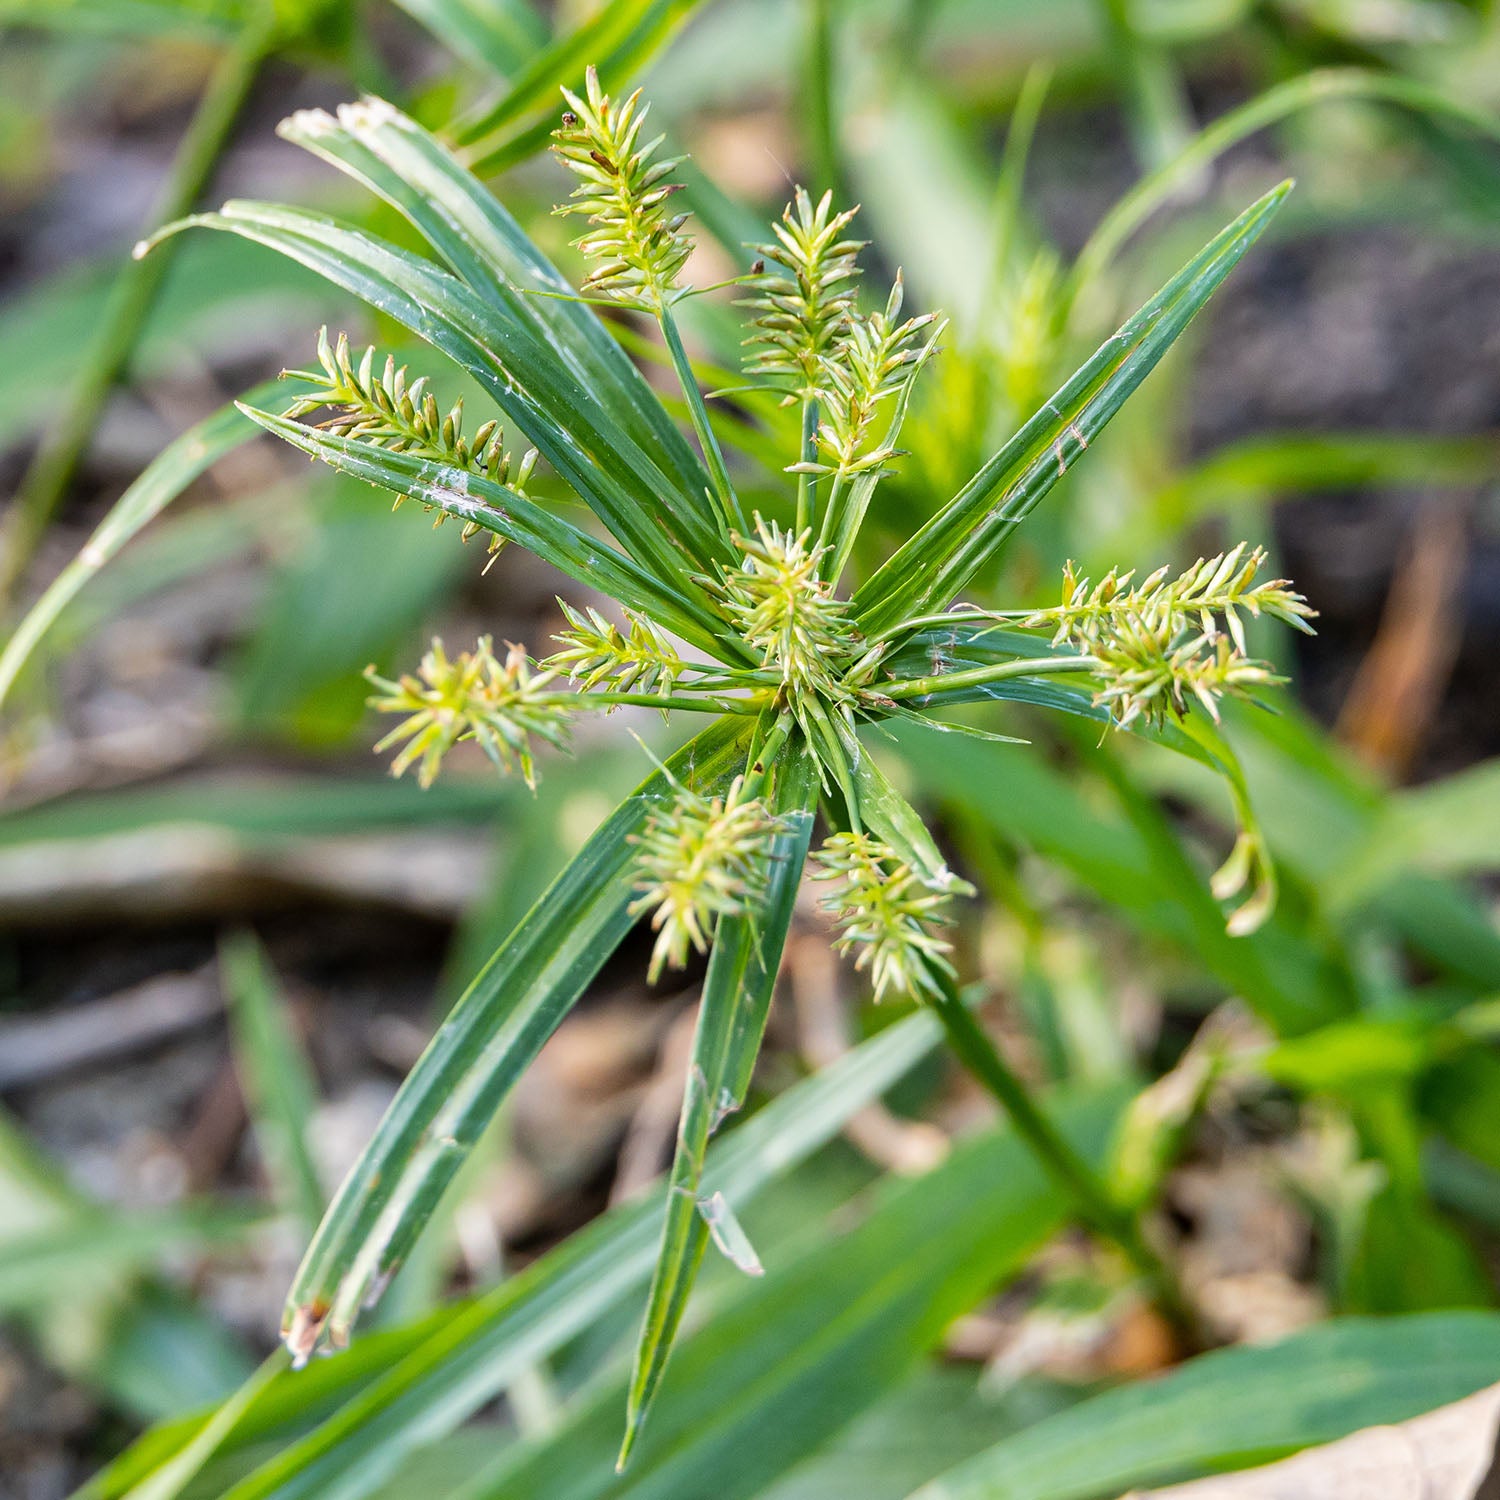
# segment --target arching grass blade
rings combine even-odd
[[[1272,190],[1226,228],[1112,336],[969,482],[962,492],[896,551],[856,593],[854,601],[863,628],[873,633],[892,628],[904,618],[943,607],[989,562],[1015,529],[1103,429],[1269,223],[1291,188],[1289,181]]]
[[[501,1101],[635,920],[628,912],[634,896],[632,836],[643,827],[653,802],[671,793],[669,775],[706,793],[720,787],[743,764],[749,726],[721,720],[695,738],[617,808],[541,898],[455,1006],[411,1073],[322,1221],[289,1293],[283,1328],[295,1356],[305,1359],[321,1343],[344,1344],[360,1308],[379,1295]]]
[[[787,826],[775,843],[770,879],[757,916],[721,920],[704,986],[666,1202],[665,1224],[628,1394],[626,1432],[617,1463],[623,1468],[653,1402],[710,1232],[702,1183],[704,1159],[710,1137],[725,1117],[742,1106],[759,1048],[810,837],[818,790],[815,763],[800,745],[787,754],[778,768],[770,805]]]
[[[710,475],[657,397],[591,305],[577,298],[568,283],[530,240],[507,209],[430,134],[384,101],[367,100],[340,107],[336,118],[321,111],[299,111],[282,123],[279,133],[355,178],[395,207],[418,229],[449,268],[503,319],[521,323],[557,352],[588,398],[617,422],[630,442],[660,465],[666,481],[657,491],[703,565],[728,555],[706,496]]]

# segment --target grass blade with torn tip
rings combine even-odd
[[[670,484],[653,457],[632,441],[611,414],[583,389],[556,349],[523,318],[504,316],[455,277],[428,260],[325,217],[275,205],[231,202],[219,213],[188,217],[163,233],[199,226],[235,233],[288,255],[392,318],[441,350],[479,381],[501,412],[528,438],[640,564],[690,598],[693,578],[701,566],[693,539],[663,525],[662,493]]]
[[[910,1500],[1089,1500],[1142,1486],[1257,1464],[1374,1425],[1396,1423],[1500,1380],[1500,1315],[1458,1311],[1373,1320],[1347,1319],[1312,1328],[1274,1345],[1211,1352],[1160,1376],[1106,1393],[1025,1429],[916,1491]]]
[[[782,757],[770,797],[772,809],[787,825],[774,846],[770,879],[758,914],[720,921],[704,985],[668,1190],[662,1236],[628,1393],[625,1435],[617,1463],[623,1468],[655,1398],[712,1226],[702,1190],[703,1163],[709,1140],[724,1117],[742,1106],[759,1048],[810,838],[818,786],[814,761],[799,747]]]
[[[389,1360],[389,1373],[292,1446],[259,1466],[224,1495],[224,1500],[361,1500],[415,1446],[450,1432],[513,1381],[518,1372],[556,1352],[645,1285],[651,1273],[664,1215],[660,1195],[609,1212],[478,1301],[428,1321],[432,1331],[417,1348]],[[935,1048],[941,1031],[930,1014],[918,1011],[884,1030],[830,1066],[792,1087],[710,1146],[702,1188],[743,1204],[829,1141],[855,1112],[881,1095]],[[290,1379],[325,1378],[369,1344],[396,1336],[376,1332],[350,1352]],[[611,1442],[618,1438],[618,1406],[611,1412]],[[89,1500],[113,1500],[118,1490],[106,1490]]]
[[[262,427],[345,474],[417,501],[525,547],[580,582],[607,590],[618,602],[646,611],[703,649],[713,651],[716,642],[700,610],[662,585],[650,571],[519,492],[479,474],[432,459],[325,432],[246,405],[245,414]]]
[[[27,613],[0,654],[0,704],[4,701],[24,666],[56,619],[90,579],[136,534],[220,458],[255,435],[253,424],[231,403],[213,414],[170,443],[117,500],[76,558],[68,564]],[[301,383],[269,382],[246,392],[245,401],[253,403],[270,399],[275,395],[297,396],[311,389]]]
[[[300,111],[283,122],[278,133],[354,177],[401,212],[459,278],[507,319],[526,322],[561,355],[580,383],[643,451],[654,456],[671,482],[660,494],[664,505],[692,513],[681,518],[685,527],[717,529],[715,514],[704,498],[710,475],[635,365],[592,307],[580,299],[499,201],[427,131],[383,101],[369,100],[339,108],[336,118],[320,111]]]
[[[600,826],[459,1000],[410,1074],[321,1222],[288,1296],[284,1328],[294,1355],[304,1359],[318,1345],[345,1343],[360,1308],[374,1298],[396,1269],[459,1166],[510,1088],[632,925],[634,835],[644,826],[653,803],[671,787],[668,771],[657,771]],[[749,727],[720,720],[668,761],[669,774],[707,794],[725,784],[744,761]]]
[[[317,1095],[316,1083],[264,950],[252,933],[240,931],[220,943],[219,963],[242,1086],[254,1121],[256,1138],[279,1201],[298,1213],[309,1232],[323,1215],[325,1197],[310,1147],[309,1126]]]
[[[998,551],[1016,528],[1099,434],[1265,228],[1289,191],[1289,181],[1267,194],[1219,234],[1096,352],[982,469],[950,503],[891,556],[853,596],[862,629],[873,634],[893,628],[904,617],[943,608]]]

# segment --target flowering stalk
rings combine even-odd
[[[558,207],[558,214],[586,215],[590,229],[573,243],[592,264],[583,288],[656,317],[687,401],[690,415],[713,480],[722,523],[743,522],[720,445],[713,430],[671,310],[672,303],[688,293],[677,282],[692,249],[692,240],[681,231],[688,215],[670,212],[670,198],[684,186],[668,179],[682,158],[651,161],[664,137],[640,142],[648,107],[641,104],[639,89],[618,105],[603,92],[595,67],[587,69],[585,98],[563,90],[570,107],[554,137],[554,153],[579,182],[568,202]]]
[[[530,449],[512,472],[512,455],[504,449],[504,431],[497,419],[486,420],[470,438],[464,434],[462,397],[444,414],[424,375],[408,383],[407,370],[387,354],[381,373],[376,374],[377,350],[369,345],[356,363],[346,334],[341,333],[331,346],[326,326],[320,329],[317,346],[318,370],[283,371],[283,377],[311,383],[316,389],[291,404],[285,416],[296,419],[326,408],[333,412],[319,425],[329,433],[359,439],[377,447],[429,457],[509,487],[521,495],[538,459],[537,449]],[[504,545],[504,538],[492,536],[488,547],[492,559]],[[471,520],[461,530],[465,542],[482,528]],[[450,516],[441,510],[434,525],[441,526]]]
[[[1254,583],[1267,554],[1240,542],[1231,552],[1199,561],[1173,579],[1163,566],[1132,587],[1133,573],[1108,573],[1097,586],[1078,576],[1070,563],[1065,570],[1063,604],[1033,613],[1022,622],[1029,628],[1055,626],[1053,645],[1068,644],[1090,659],[1090,669],[1099,685],[1096,701],[1109,707],[1117,723],[1126,728],[1143,715],[1156,725],[1185,714],[1194,699],[1218,722],[1220,699],[1281,681],[1267,663],[1249,658],[1241,611],[1272,618],[1308,634],[1313,611],[1283,578]]]

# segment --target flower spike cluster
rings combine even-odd
[[[504,434],[497,419],[487,420],[470,438],[464,434],[462,397],[444,414],[424,375],[408,383],[406,366],[397,366],[393,357],[387,354],[380,374],[376,375],[377,350],[367,346],[356,363],[346,334],[341,333],[331,346],[326,326],[320,329],[317,348],[319,370],[284,371],[282,376],[316,384],[316,392],[298,399],[285,414],[294,419],[328,406],[336,413],[320,424],[324,430],[395,451],[435,458],[501,483],[522,489],[537,459],[536,450],[529,450],[512,480],[512,458],[503,448]]]
[[[651,926],[657,933],[648,976],[654,984],[664,967],[683,968],[691,951],[706,952],[717,918],[743,914],[766,887],[773,842],[782,828],[760,798],[747,795],[745,777],[736,777],[724,797],[708,799],[686,787],[676,786],[672,798],[653,813],[637,841],[638,897],[631,909],[636,916],[651,911]]]
[[[670,694],[688,665],[660,629],[644,617],[626,610],[627,629],[623,631],[591,607],[581,612],[559,598],[558,603],[570,627],[553,638],[563,648],[546,659],[545,667],[565,672],[585,693],[607,684],[616,691]]]
[[[553,151],[580,183],[557,213],[586,216],[591,229],[573,243],[592,264],[583,288],[628,305],[657,313],[672,301],[679,274],[691,251],[692,241],[681,232],[687,216],[670,212],[670,199],[683,185],[666,180],[681,158],[651,161],[664,136],[640,143],[647,112],[639,89],[618,105],[603,92],[595,67],[587,69],[585,98],[563,89],[569,108],[554,136]]]
[[[1109,573],[1096,585],[1077,575],[1071,563],[1065,568],[1062,604],[1030,615],[1023,623],[1032,628],[1055,626],[1053,645],[1069,644],[1080,653],[1099,685],[1095,701],[1107,706],[1122,728],[1141,718],[1160,724],[1168,714],[1183,715],[1195,700],[1217,722],[1220,699],[1281,681],[1267,663],[1248,656],[1242,611],[1256,617],[1264,615],[1309,634],[1313,611],[1285,579],[1254,582],[1267,554],[1242,543],[1228,553],[1201,560],[1174,578],[1164,566],[1134,585],[1132,573]]]
[[[404,716],[379,747],[400,747],[392,769],[430,783],[452,745],[473,738],[499,766],[535,780],[534,742],[563,745],[575,711],[629,705],[764,717],[815,759],[819,780],[860,828],[855,769],[862,724],[983,693],[990,680],[1045,672],[1091,680],[1095,700],[1119,727],[1183,722],[1194,707],[1216,722],[1222,701],[1279,681],[1270,666],[1248,654],[1245,619],[1264,615],[1304,631],[1313,612],[1285,580],[1259,580],[1266,554],[1243,544],[1179,573],[1109,573],[1096,584],[1068,567],[1057,607],[993,617],[1050,634],[1060,654],[1048,660],[982,649],[978,666],[945,667],[945,657],[911,650],[932,617],[887,623],[867,640],[855,605],[838,588],[878,483],[893,462],[915,380],[937,348],[945,324],[933,311],[906,317],[899,271],[883,305],[861,310],[855,210],[796,188],[747,282],[752,320],[745,369],[772,393],[804,406],[793,522],[745,515],[670,313],[692,245],[673,206],[675,159],[646,133],[647,109],[638,90],[616,101],[589,67],[581,94],[571,93],[552,149],[576,181],[559,213],[585,217],[583,292],[656,315],[681,382],[713,485],[709,498],[719,551],[683,579],[651,578],[647,597],[702,590],[691,606],[706,623],[695,644],[713,660],[690,662],[648,608],[626,609],[623,623],[565,602],[556,651],[537,666],[516,646],[497,659],[488,640],[451,660],[436,641],[416,672],[393,682],[372,675],[374,708]],[[636,909],[657,929],[652,976],[710,945],[718,918],[750,910],[763,892],[777,824],[743,778],[712,800],[676,783],[638,836]],[[461,402],[444,411],[422,377],[322,331],[316,371],[296,372],[314,388],[286,413],[294,420],[331,407],[322,430],[372,448],[432,458],[524,494],[536,454],[513,466],[494,420],[465,435]],[[948,967],[943,891],[868,831],[835,835],[815,858],[816,879],[839,882],[829,902],[839,943],[878,992],[928,993]],[[1234,791],[1242,835],[1212,885],[1221,900],[1252,890],[1231,919],[1241,932],[1261,919],[1275,891],[1268,855],[1241,788]],[[1041,267],[1034,300],[1044,309],[1054,272]],[[744,775],[759,787],[762,767],[747,763]],[[965,661],[959,626],[952,660]]]
[[[871,442],[871,430],[883,407],[905,393],[923,363],[933,354],[942,325],[935,313],[925,313],[898,323],[904,297],[903,284],[899,272],[884,310],[852,317],[834,356],[823,361],[818,395],[825,414],[817,438],[826,458],[793,465],[789,471],[848,476],[881,468],[898,454],[888,441]]]
[[[792,694],[812,693],[838,698],[837,666],[848,659],[857,644],[846,604],[835,597],[831,585],[819,575],[824,549],[812,548],[810,530],[796,535],[756,515],[754,536],[732,538],[741,552],[742,564],[726,572],[717,588],[725,611],[746,644],[760,655],[763,668],[774,671]]]
[[[753,247],[762,261],[774,263],[790,275],[765,271],[754,280],[757,295],[742,304],[758,311],[753,323],[756,332],[745,344],[752,354],[745,373],[768,376],[785,387],[785,401],[812,397],[825,385],[824,367],[848,335],[859,269],[856,257],[867,242],[842,237],[857,209],[833,213],[831,189],[814,205],[807,191],[799,186],[774,231],[777,240]]]
[[[536,448],[528,449],[517,466],[504,446],[504,432],[497,419],[486,420],[470,437],[464,434],[462,397],[444,414],[424,375],[408,382],[407,371],[388,354],[377,376],[377,348],[368,346],[356,362],[347,335],[340,332],[336,344],[330,344],[326,326],[320,329],[317,347],[319,370],[282,371],[282,377],[312,383],[317,389],[293,402],[284,415],[294,420],[329,407],[334,413],[319,424],[323,430],[392,451],[430,458],[504,485],[522,495],[539,458]],[[492,534],[487,544],[491,562],[505,545],[504,537]],[[483,529],[470,520],[461,530],[464,542]],[[450,517],[441,511],[434,526],[441,527]]]
[[[570,705],[544,690],[555,674],[550,671],[534,672],[522,647],[511,644],[503,661],[494,656],[491,637],[482,637],[474,650],[449,659],[440,640],[435,639],[414,675],[408,674],[393,682],[368,669],[365,675],[378,692],[367,701],[377,711],[407,716],[375,746],[377,753],[405,741],[391,771],[398,777],[416,762],[420,785],[431,786],[448,751],[461,740],[473,739],[499,768],[509,773],[517,764],[529,787],[536,783],[531,737],[536,737],[561,749],[566,746]]]
[[[442,349],[477,340],[496,357],[470,363],[496,406],[535,435],[552,466],[545,503],[524,494],[532,456],[513,473],[496,422],[465,435],[461,405],[443,411],[425,380],[322,334],[309,390],[284,414],[241,408],[303,451],[461,521],[523,540],[540,558],[627,608],[622,626],[592,608],[566,606],[556,654],[537,664],[516,644],[497,657],[489,637],[452,659],[436,639],[415,672],[390,681],[371,672],[372,708],[400,717],[379,745],[426,787],[459,741],[475,740],[497,766],[534,782],[541,745],[565,746],[575,713],[626,705],[707,715],[710,726],[618,810],[501,949],[490,973],[527,977],[526,1013],[557,1019],[609,955],[587,933],[619,935],[630,915],[655,929],[650,979],[733,937],[708,969],[656,1274],[631,1386],[623,1462],[651,1405],[692,1279],[701,1220],[721,1240],[729,1220],[700,1190],[707,1141],[723,1112],[743,1099],[802,874],[824,883],[836,941],[880,999],[899,992],[930,1001],[971,1064],[981,1043],[955,999],[947,903],[960,889],[919,814],[870,760],[861,733],[885,721],[1003,698],[1090,714],[1089,686],[1118,726],[1172,725],[1171,742],[1221,773],[1242,833],[1211,883],[1234,934],[1251,931],[1272,909],[1275,876],[1234,751],[1214,725],[1222,699],[1276,680],[1247,650],[1245,617],[1267,616],[1304,631],[1312,611],[1284,581],[1256,581],[1265,554],[1243,546],[1179,573],[1081,579],[1070,567],[1057,608],[987,612],[954,603],[1013,527],[1055,484],[1267,223],[1286,187],[1250,207],[1043,405],[1024,430],[883,563],[859,548],[867,518],[878,515],[915,383],[943,332],[935,313],[904,317],[900,274],[885,303],[861,309],[852,214],[798,188],[748,281],[755,320],[747,365],[767,398],[801,400],[793,492],[746,506],[672,312],[691,245],[639,93],[612,101],[591,67],[553,142],[577,186],[560,212],[586,218],[584,297],[571,297],[513,224],[500,238],[465,232],[495,210],[487,188],[420,126],[384,105],[300,119],[286,133],[401,204],[434,253],[432,261],[297,211],[242,203],[192,221],[266,240],[370,298]],[[343,1186],[289,1297],[286,1339],[297,1361],[345,1336],[356,1310],[397,1268],[425,1207],[438,1200],[538,1028],[493,1029],[492,999],[472,992]],[[587,304],[598,299],[653,315],[693,429],[701,468],[665,406]],[[1012,352],[1012,384],[1027,391],[1051,370],[1055,265],[1037,260]],[[1130,1218],[1118,1237],[1148,1278],[1159,1270]],[[808,860],[807,842],[820,802],[836,833]],[[1054,1165],[1065,1153],[1037,1117],[1027,1126]],[[1101,1187],[1090,1199],[1106,1229],[1119,1209]],[[494,298],[495,283],[567,303]],[[1045,630],[1059,651],[994,627]],[[1008,1099],[998,1055],[987,1066],[992,1091]],[[863,574],[852,598],[838,592],[847,566]],[[574,499],[611,535],[576,524]],[[982,725],[936,726],[995,740]]]
[[[947,894],[930,886],[887,845],[865,833],[847,832],[829,837],[815,856],[814,880],[842,882],[840,888],[821,904],[834,917],[837,934],[835,945],[840,952],[855,952],[855,968],[869,973],[876,1000],[892,993],[931,998],[935,987],[935,971],[950,976],[954,971],[947,955],[952,946],[934,930],[942,921]]]

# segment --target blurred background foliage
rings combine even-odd
[[[1500,1379],[1500,946],[1493,879],[1500,856],[1500,122],[1500,7],[1477,0],[431,0],[0,0],[0,457],[7,634],[40,597],[51,628],[10,680],[0,767],[0,1495],[117,1496],[613,1495],[1088,1497],[1254,1461],[1432,1406]],[[959,946],[991,1027],[1124,1202],[1145,1206],[1198,1311],[1200,1348],[1182,1347],[967,1084],[936,1060],[928,1017],[872,1007],[832,961],[813,908],[800,913],[752,1112],[710,1155],[769,1273],[759,1282],[711,1265],[637,1463],[613,1475],[620,1393],[660,1208],[650,1186],[671,1150],[695,984],[644,988],[638,942],[551,1042],[364,1338],[306,1373],[257,1372],[304,1235],[449,1001],[644,765],[608,731],[549,764],[535,797],[472,761],[426,793],[374,765],[360,668],[408,666],[430,634],[542,642],[560,623],[553,576],[525,555],[483,556],[262,440],[224,402],[307,355],[320,321],[398,348],[401,338],[283,259],[223,235],[131,263],[129,245],[182,206],[231,194],[279,198],[408,234],[272,133],[287,111],[378,91],[459,145],[546,250],[571,265],[545,133],[590,60],[614,87],[646,81],[663,126],[688,152],[698,285],[737,273],[796,180],[859,204],[872,259],[954,321],[905,432],[912,452],[882,492],[894,540],[945,500],[1185,253],[1283,174],[1300,184],[1274,229],[973,596],[1001,607],[1051,603],[1061,568],[1182,564],[1248,535],[1322,612],[1313,641],[1265,624],[1257,644],[1295,683],[1282,709],[1229,720],[1283,876],[1280,910],[1254,937],[1230,939],[1204,881],[1232,825],[1218,784],[1153,748],[994,705],[973,721],[1034,740],[1030,751],[908,728],[881,753],[986,899],[966,911]],[[718,404],[748,505],[781,507],[787,412],[727,396]],[[739,322],[725,294],[683,305],[692,348],[722,387],[737,385]],[[662,354],[624,319],[618,331],[651,370]],[[455,395],[462,374],[421,365]]]

